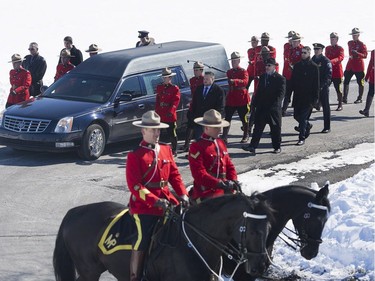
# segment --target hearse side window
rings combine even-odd
[[[122,94],[129,94],[133,97],[131,98],[136,98],[142,96],[142,92],[138,77],[136,76],[132,76],[134,77],[126,77],[119,90],[119,92]]]
[[[189,87],[189,84],[186,77],[184,72],[181,68],[177,68],[177,69],[176,73],[177,71],[179,74],[180,80],[181,80],[178,86],[179,86],[180,90],[182,88]]]
[[[162,69],[159,70],[155,71],[146,73],[142,75],[147,94],[148,95],[154,95],[156,92],[156,86],[164,82],[161,76]],[[180,75],[176,75],[172,77],[172,84],[174,84],[180,87],[181,81],[180,83],[181,77],[180,80],[177,76],[182,76]],[[181,70],[176,68],[171,68],[172,72],[179,74],[175,72]]]

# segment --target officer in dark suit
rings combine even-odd
[[[250,144],[248,146],[244,146],[243,149],[252,153],[255,154],[255,150],[259,143],[266,124],[269,124],[271,133],[272,145],[275,153],[281,153],[281,135],[282,109],[282,102],[285,95],[286,79],[276,71],[276,62],[274,58],[269,58],[265,61],[266,67],[266,72],[260,76],[258,85],[257,94],[253,97],[252,102],[255,108],[254,130]]]
[[[320,88],[319,67],[310,59],[311,48],[307,46],[302,48],[301,57],[301,61],[295,64],[292,72],[291,83],[291,88],[294,93],[292,105],[294,109],[294,118],[298,123],[299,139],[296,145],[304,145],[306,139],[309,135],[312,125],[308,121],[311,115],[313,106],[317,103],[319,95]]]
[[[331,129],[330,124],[331,114],[329,100],[329,87],[331,83],[332,79],[332,66],[331,62],[328,58],[323,55],[323,50],[325,46],[319,43],[313,43],[314,51],[314,55],[311,60],[319,66],[320,83],[319,104],[317,105],[317,109],[320,109],[320,103],[323,109],[324,127],[321,133],[329,133]]]
[[[205,112],[211,109],[215,109],[217,111],[222,114],[224,106],[224,92],[220,86],[214,83],[215,76],[213,72],[208,71],[204,73],[203,85],[198,86],[194,94],[194,97],[192,101],[191,108],[192,119],[198,118],[203,116]],[[202,127],[196,124],[194,128],[194,138],[197,139],[200,137],[203,132]]]

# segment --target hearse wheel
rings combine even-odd
[[[85,160],[95,160],[99,158],[103,152],[105,148],[106,138],[103,128],[99,125],[97,124],[91,124],[86,130],[82,139],[82,141],[81,145],[78,150],[78,153],[81,158]]]

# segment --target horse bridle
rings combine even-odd
[[[304,212],[303,219],[304,219],[302,224],[301,227],[300,231],[296,230],[293,230],[287,227],[284,228],[286,229],[299,237],[299,239],[293,238],[282,232],[295,246],[292,245],[287,241],[279,235],[279,238],[287,244],[287,245],[295,250],[299,247],[301,249],[308,244],[312,244],[317,243],[315,244],[320,244],[323,242],[321,238],[317,239],[311,237],[307,234],[305,230],[306,220],[310,218],[311,215],[309,210],[313,208],[321,210],[328,212],[328,207],[310,202],[309,201],[307,205],[299,215]]]
[[[240,243],[238,243],[238,248],[230,244],[226,245],[222,244],[221,242],[202,231],[198,229],[194,226],[185,220],[186,211],[184,211],[182,215],[181,223],[183,232],[186,240],[188,242],[188,246],[192,248],[212,274],[213,274],[220,280],[222,280],[221,274],[223,265],[222,256],[223,254],[229,259],[235,261],[237,265],[232,274],[231,277],[232,278],[240,265],[248,261],[247,260],[246,256],[253,255],[267,255],[265,248],[263,253],[248,252],[247,248],[240,246],[245,244],[246,236],[246,232],[247,218],[258,219],[267,219],[267,215],[258,215],[250,213],[244,212],[243,214],[243,218],[240,218],[242,221],[239,228],[241,239]],[[208,242],[222,253],[220,261],[221,263],[219,273],[217,273],[209,266],[207,262],[199,251],[195,246],[189,237],[186,232],[185,225],[187,226],[198,235]]]

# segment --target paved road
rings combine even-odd
[[[96,161],[90,162],[81,160],[73,153],[58,154],[15,151],[9,148],[0,146],[0,247],[2,251],[0,258],[0,280],[14,281],[25,280],[53,280],[53,274],[51,260],[55,236],[62,219],[67,210],[75,206],[93,202],[110,200],[126,203],[128,198],[124,173],[127,152],[138,143],[133,141],[109,146],[102,157]],[[370,118],[364,118],[357,112],[364,108],[364,104],[354,105],[356,85],[352,84],[349,102],[341,112],[336,112],[336,94],[331,88],[332,130],[331,134],[320,134],[323,127],[322,112],[314,112],[311,119],[313,126],[310,136],[304,146],[295,146],[299,135],[293,129],[296,123],[291,115],[283,118],[283,131],[282,153],[278,155],[273,155],[269,135],[265,134],[255,156],[251,156],[241,149],[239,142],[241,138],[240,123],[236,118],[231,128],[229,142],[229,151],[239,173],[258,168],[264,169],[282,163],[292,163],[313,154],[326,151],[337,151],[351,148],[360,143],[374,142],[374,119],[373,108]],[[308,175],[300,183],[307,184],[314,180],[321,186],[327,178],[333,183],[352,176],[367,165],[349,166],[338,170]],[[186,185],[191,184],[192,180],[187,161],[181,153],[176,159]],[[113,280],[107,276],[103,280]],[[367,86],[365,92],[367,96]]]

